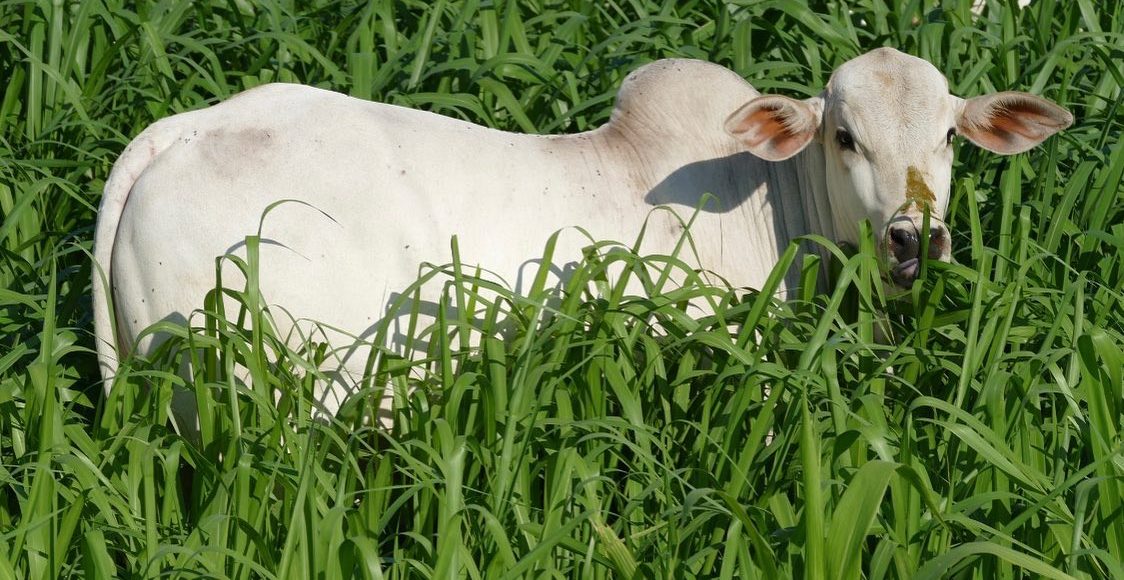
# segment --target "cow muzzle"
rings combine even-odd
[[[892,224],[889,228],[887,246],[890,262],[890,278],[898,287],[910,289],[920,273],[921,243],[918,226],[909,221]],[[948,256],[950,247],[948,230],[944,224],[931,224],[926,257],[931,260],[943,260]]]

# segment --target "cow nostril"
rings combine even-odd
[[[899,246],[904,246],[908,244],[908,235],[907,231],[903,228],[893,228],[890,233],[892,242],[893,242]]]
[[[928,255],[929,259],[939,260],[943,255],[947,244],[946,237],[946,230],[942,227],[937,226],[931,228]]]
[[[895,227],[890,230],[891,249],[893,253],[898,260],[903,262],[918,257],[919,249],[919,243],[917,231],[910,227]]]

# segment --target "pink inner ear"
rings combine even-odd
[[[982,146],[994,150],[999,150],[1017,147],[1018,137],[1023,133],[1018,129],[1022,126],[1008,117],[993,117],[983,120],[988,125],[982,130],[964,132],[971,138]]]
[[[1068,126],[1072,121],[1072,117],[1067,111],[1049,102],[1029,94],[1011,93],[1001,94],[969,100],[958,124],[960,132],[980,146],[1002,154],[1017,153],[1032,148],[1054,133]]]
[[[770,161],[781,161],[789,158],[802,150],[814,138],[819,122],[819,100],[801,101],[779,96],[762,96],[750,101],[734,112],[726,120],[724,126],[727,132],[757,157]]]
[[[747,115],[737,124],[735,131],[746,146],[753,152],[766,159],[777,159],[786,158],[798,152],[806,143],[808,139],[792,130],[785,118],[793,113],[783,104],[762,104]]]
[[[785,112],[782,107],[763,107],[754,111],[745,122],[756,126],[755,146],[773,139],[780,139],[791,138],[792,134],[786,125],[782,123],[781,117]]]
[[[1001,130],[1018,134],[1030,138],[1044,138],[1042,127],[1058,126],[1048,115],[1044,114],[1043,110],[1032,103],[1017,101],[1012,103],[1006,102],[1001,104],[992,119],[993,126]]]

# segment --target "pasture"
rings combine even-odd
[[[1021,11],[1014,0],[987,0],[983,15],[973,16],[970,0],[555,1],[535,0],[141,2],[13,0],[0,10],[0,578],[109,577],[307,578],[506,577],[628,578],[1124,578],[1124,111],[1124,3],[1092,0],[1037,0]],[[1074,112],[1076,125],[1030,152],[1006,158],[958,144],[949,215],[954,263],[926,265],[912,291],[896,302],[884,296],[871,242],[849,252],[817,239],[833,258],[834,284],[817,293],[818,259],[786,253],[770,281],[794,269],[806,283],[793,301],[776,301],[769,286],[758,291],[707,284],[674,257],[632,255],[633,239],[594,242],[561,296],[536,285],[521,296],[503,292],[465,256],[419,273],[446,286],[446,305],[485,313],[478,321],[439,314],[435,327],[411,329],[427,351],[414,358],[374,357],[368,388],[329,423],[308,419],[314,367],[329,355],[315,336],[289,349],[268,322],[282,314],[252,285],[222,290],[241,304],[240,312],[200,312],[187,323],[156,328],[175,337],[154,357],[126,361],[110,396],[104,394],[93,349],[91,239],[102,189],[113,161],[132,137],[155,119],[202,107],[267,81],[293,81],[526,133],[577,132],[605,122],[619,81],[636,67],[661,57],[695,57],[731,67],[761,90],[803,98],[818,93],[835,65],[885,44],[935,63],[960,97],[1010,89],[1042,94]],[[200,403],[200,442],[185,441],[167,423],[172,389],[187,389]],[[393,429],[383,431],[363,419],[385,385],[397,394]],[[260,236],[246,231],[250,258],[239,266],[253,279]],[[715,312],[698,318],[684,312],[688,300],[712,300]],[[196,363],[189,381],[175,374],[184,355]],[[630,277],[647,289],[648,298],[624,291]],[[232,377],[236,362],[252,370],[247,384]],[[676,270],[689,279],[682,289],[666,283]]]

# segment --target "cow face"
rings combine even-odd
[[[759,96],[737,110],[726,120],[726,130],[755,155],[774,162],[792,157],[815,139],[822,144],[832,217],[840,241],[858,243],[858,224],[868,218],[878,234],[878,242],[890,280],[899,287],[910,288],[918,275],[922,235],[928,235],[928,258],[949,261],[951,252],[951,236],[943,219],[949,202],[953,145],[958,134],[995,153],[1010,154],[1025,151],[1073,122],[1070,113],[1050,101],[1025,93],[1006,92],[964,100],[949,94],[947,80],[929,62],[883,47],[847,62],[834,73],[822,95],[801,101],[779,96]],[[922,234],[925,213],[929,214],[928,233]]]

